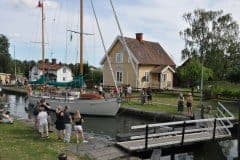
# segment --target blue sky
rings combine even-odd
[[[140,32],[144,33],[144,39],[150,41],[159,42],[170,55],[177,65],[182,64],[181,55],[181,51],[184,47],[184,41],[179,37],[179,32],[187,26],[182,17],[185,12],[190,12],[197,8],[203,8],[209,10],[218,10],[222,9],[225,13],[231,13],[234,19],[239,23],[240,21],[240,0],[113,0],[124,35],[130,37],[135,37],[135,32]],[[40,44],[32,42],[41,41],[41,24],[40,9],[36,8],[38,0],[0,0],[0,34],[5,34],[9,39],[11,44],[10,51],[13,57],[13,45],[16,49],[16,58],[23,60],[41,60],[41,49]],[[77,62],[79,58],[78,51],[78,36],[74,34],[71,42],[70,39],[70,33],[66,34],[66,29],[79,30],[79,0],[44,0],[45,5],[46,25],[45,23],[46,33],[46,58],[57,58],[60,62],[73,63]],[[96,66],[100,66],[99,62],[104,55],[104,51],[101,45],[95,22],[90,5],[90,0],[84,0],[84,32],[90,33],[94,33],[94,36],[84,36],[84,61]],[[110,5],[109,0],[93,0],[100,23],[107,49],[119,33]]]

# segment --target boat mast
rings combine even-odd
[[[41,7],[41,11],[42,21],[42,73],[44,76],[45,68],[45,47],[44,43],[45,45],[44,34],[44,7],[43,0],[40,2],[39,0],[38,7]]]
[[[83,74],[83,0],[80,0],[80,72],[82,76]]]

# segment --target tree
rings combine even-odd
[[[200,84],[201,74],[201,68],[202,66],[199,60],[195,58],[191,58],[193,59],[190,59],[182,66],[177,69],[177,74],[182,83],[186,84],[188,86],[192,87]],[[203,76],[203,80],[210,80],[208,79],[212,78],[213,73],[211,69],[204,67],[203,70],[204,72]]]
[[[202,62],[204,57],[204,65],[214,71],[214,78],[217,80],[221,79],[226,78],[226,73],[234,64],[233,58],[235,55],[240,53],[239,28],[238,24],[233,19],[230,14],[223,14],[223,11],[206,11],[202,9],[198,9],[193,11],[193,13],[187,13],[183,15],[184,20],[186,21],[189,26],[184,30],[180,32],[180,36],[184,39],[185,43],[185,47],[182,51],[182,59],[194,57],[199,57]]]
[[[8,40],[6,36],[2,34],[0,34],[0,53],[6,54],[10,53],[9,52],[8,48],[9,50],[9,44]]]
[[[14,69],[13,71],[12,64],[12,60],[8,50],[9,50],[9,43],[7,37],[1,34],[0,37],[0,72],[9,73],[13,73]]]

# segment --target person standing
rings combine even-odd
[[[65,129],[64,118],[64,114],[63,110],[59,107],[57,107],[56,112],[56,123],[55,121],[56,128],[58,132],[57,131],[58,140],[62,139],[62,137],[64,134]]]
[[[145,104],[146,94],[145,88],[142,88],[141,94],[140,97],[141,101],[141,105],[144,105]]]
[[[98,90],[99,94],[102,95],[103,95],[103,88],[101,84],[100,83]]]
[[[192,110],[193,98],[191,93],[189,91],[187,99],[187,104],[186,102],[188,112],[188,116],[193,116]]]
[[[75,123],[74,128],[76,133],[77,143],[79,143],[79,137],[81,137],[81,138],[83,142],[83,143],[87,143],[89,141],[84,140],[84,138],[82,124],[84,121],[84,120],[81,115],[79,110],[77,110],[74,116],[74,125]]]
[[[183,112],[184,108],[184,97],[182,93],[180,93],[178,99],[178,112]]]
[[[64,113],[64,119],[65,129],[64,142],[65,142],[69,143],[70,141],[71,136],[72,124],[72,119],[71,115],[69,111],[69,107],[67,106],[65,106]]]
[[[130,99],[132,92],[132,88],[130,84],[128,84],[127,89],[127,100],[129,103]]]
[[[39,124],[39,131],[41,135],[42,138],[46,137],[47,139],[48,137],[48,124],[47,117],[48,117],[47,113],[42,106],[39,108],[39,112],[37,117]],[[45,135],[44,137],[44,133],[45,131]]]
[[[151,102],[152,102],[152,91],[150,87],[148,87],[146,91],[148,103]]]

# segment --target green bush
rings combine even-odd
[[[209,82],[204,89],[204,95],[206,99],[213,98],[218,98],[218,96],[225,98],[239,98],[240,96],[240,84],[238,84],[227,82]]]

